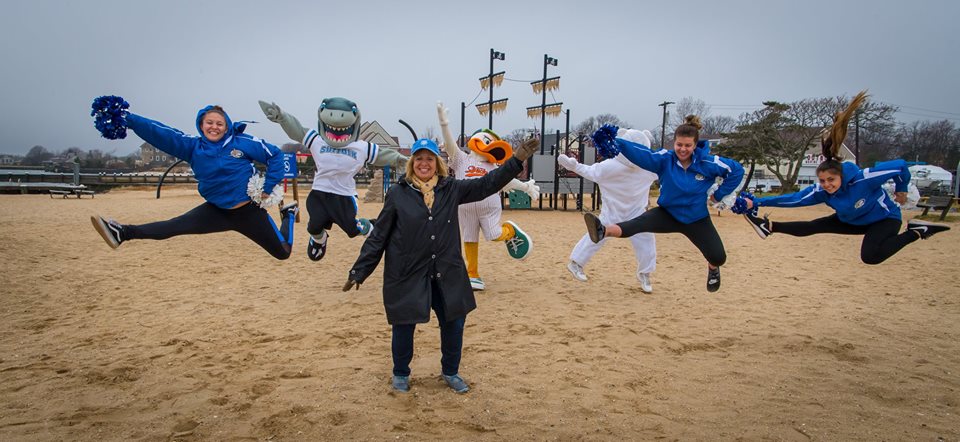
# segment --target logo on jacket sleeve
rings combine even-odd
[[[861,208],[865,203],[865,199],[860,199],[854,204],[854,208],[857,209]]]
[[[237,149],[233,149],[230,153],[231,156],[238,159],[243,157],[243,152]]]

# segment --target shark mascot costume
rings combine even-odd
[[[308,257],[316,262],[322,259],[326,252],[329,229],[336,223],[350,238],[360,235],[368,236],[373,228],[373,222],[363,218],[357,219],[357,199],[354,175],[365,165],[379,167],[404,164],[408,158],[391,149],[381,149],[377,144],[358,140],[361,123],[361,115],[357,106],[353,101],[339,97],[323,98],[318,110],[318,125],[316,130],[303,127],[295,117],[283,111],[274,103],[259,101],[260,106],[268,120],[279,124],[289,138],[301,144],[303,150],[311,153],[316,165],[315,178],[306,203],[309,218],[307,230],[310,235],[307,251]]]

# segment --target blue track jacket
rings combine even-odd
[[[282,153],[276,146],[255,137],[243,133],[246,123],[235,124],[226,116],[227,130],[223,137],[215,144],[202,136],[189,135],[163,124],[129,112],[126,119],[128,126],[141,138],[153,146],[190,164],[197,180],[199,193],[207,201],[221,208],[231,208],[251,199],[247,194],[247,185],[250,178],[256,171],[253,161],[266,164],[267,168],[263,192],[269,193],[281,182],[284,173]],[[202,118],[213,106],[207,106],[197,113],[196,128],[202,134],[200,127]]]
[[[835,210],[840,221],[854,225],[869,225],[886,218],[901,219],[900,207],[895,204],[881,186],[891,179],[895,180],[895,192],[906,192],[911,178],[907,164],[903,159],[878,163],[873,167],[860,170],[853,162],[843,162],[842,167],[842,185],[833,195],[829,194],[818,184],[814,184],[795,193],[777,196],[759,198],[754,201],[757,206],[781,207],[799,207],[825,203]]]
[[[723,177],[723,182],[713,195],[717,201],[737,190],[744,175],[743,167],[735,160],[710,154],[709,149],[705,143],[694,149],[691,163],[685,170],[673,150],[664,150],[652,151],[649,147],[618,138],[615,140],[622,154],[633,163],[644,169],[657,174],[661,187],[657,203],[682,224],[689,224],[709,216],[707,205],[708,191],[715,182],[716,177]]]

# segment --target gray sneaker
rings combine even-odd
[[[407,392],[410,390],[409,381],[409,376],[402,376],[394,375],[392,378],[392,386],[394,390],[401,392]]]
[[[449,376],[447,375],[441,375],[451,389],[453,389],[456,393],[461,394],[465,393],[469,391],[469,386],[464,379],[457,374]]]

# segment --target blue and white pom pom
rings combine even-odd
[[[109,139],[122,139],[126,137],[126,130],[127,126],[126,117],[128,112],[129,104],[122,97],[109,95],[97,97],[92,104],[91,116],[93,116],[96,129],[100,132],[103,137]]]
[[[620,152],[619,146],[618,146],[615,141],[619,127],[606,124],[593,133],[591,137],[599,155],[605,158],[612,158],[617,156]]]
[[[248,182],[247,193],[250,198],[262,208],[268,208],[278,205],[282,200],[284,196],[284,191],[283,186],[279,184],[275,185],[272,191],[267,199],[262,199],[265,177],[258,173],[254,173],[250,178]]]
[[[755,202],[755,197],[752,193],[746,192],[741,192],[733,205],[730,209],[733,213],[737,214],[741,214],[750,213],[755,216],[759,215],[758,214],[758,207]],[[754,204],[752,209],[747,209],[747,199],[751,200]]]

